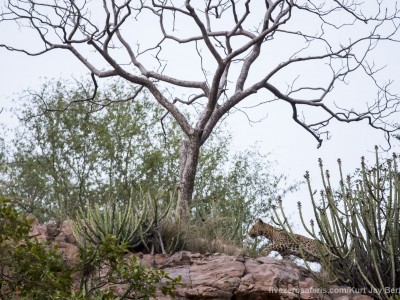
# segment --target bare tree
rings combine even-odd
[[[366,3],[356,0],[266,0],[262,1],[232,0],[175,1],[171,0],[106,0],[100,1],[78,0],[8,0],[2,5],[0,24],[13,21],[24,32],[31,32],[42,45],[41,49],[33,51],[28,43],[22,48],[13,45],[11,41],[5,41],[0,46],[34,56],[58,49],[69,51],[88,68],[92,75],[94,85],[93,98],[76,100],[100,102],[94,98],[97,90],[96,78],[121,77],[137,86],[137,93],[144,88],[176,119],[186,136],[181,145],[180,170],[181,212],[185,212],[192,198],[200,148],[206,142],[216,125],[240,105],[255,106],[274,101],[287,102],[291,107],[293,120],[311,134],[321,146],[323,136],[328,134],[327,125],[333,120],[350,123],[365,120],[373,127],[387,134],[397,129],[388,117],[398,110],[398,97],[391,89],[391,81],[381,84],[375,76],[380,69],[373,64],[371,53],[383,42],[396,42],[399,23],[399,11],[394,1],[377,0]],[[353,106],[339,107],[335,102],[333,90],[359,76],[365,79],[364,84],[375,86],[377,96],[362,110],[358,111]],[[318,119],[307,123],[304,116],[311,108],[318,108]],[[176,55],[191,56],[190,64],[177,64]],[[198,114],[190,120],[184,112],[185,107],[193,107]],[[187,79],[178,78],[182,68],[191,70]],[[318,78],[310,74],[310,69],[318,70]],[[285,75],[292,79],[285,85]]]

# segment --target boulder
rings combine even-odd
[[[291,261],[285,260],[281,261],[266,257],[260,257],[255,259],[241,256],[235,257],[222,254],[193,254],[183,251],[170,256],[161,267],[173,277],[182,276],[182,284],[176,292],[177,299],[234,299],[238,300],[287,299],[302,299],[307,300],[311,299],[342,300],[373,300],[369,296],[357,294],[350,288],[333,286],[322,290],[307,269],[298,266]],[[163,296],[158,299],[167,299]]]
[[[48,238],[47,227],[46,225],[40,224],[36,218],[30,215],[27,218],[27,219],[32,220],[31,227],[31,231],[30,229],[29,236],[30,238],[34,238],[41,242],[43,242],[47,241]]]
[[[127,258],[135,255],[143,264],[165,270],[173,279],[181,275],[182,280],[175,293],[177,299],[210,299],[261,300],[265,299],[288,300],[296,299],[307,300],[315,299],[336,300],[373,300],[369,296],[358,294],[355,290],[348,287],[333,286],[321,288],[308,270],[288,260],[278,260],[267,257],[252,258],[243,256],[231,256],[217,253],[209,254],[192,253],[185,250],[171,255],[158,254],[154,255],[140,253],[132,254],[127,254]],[[64,221],[59,227],[55,221],[50,221],[43,225],[33,218],[32,228],[29,236],[42,241],[49,241],[58,247],[58,251],[62,253],[66,263],[70,266],[76,265],[79,260],[79,251],[69,221]],[[157,299],[164,300],[171,298],[162,296],[160,292]],[[121,285],[115,289],[123,291],[125,286]]]
[[[55,241],[59,241],[77,245],[76,244],[77,242],[75,237],[73,234],[71,226],[70,220],[64,220],[61,225],[59,234],[55,237]]]
[[[47,230],[48,240],[54,240],[54,239],[60,232],[59,228],[59,224],[56,220],[52,219],[45,223]]]
[[[79,248],[75,245],[69,243],[63,242],[54,242],[53,245],[57,247],[57,251],[63,255],[63,258],[67,266],[72,267],[76,265],[79,261]]]

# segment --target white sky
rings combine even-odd
[[[291,117],[292,111],[287,103],[274,103],[248,111],[249,116],[254,120],[267,116],[262,122],[250,125],[244,115],[236,112],[225,121],[226,126],[233,131],[233,146],[234,150],[247,148],[257,142],[261,150],[266,153],[272,153],[272,158],[277,160],[278,164],[277,171],[288,174],[290,180],[302,180],[305,171],[309,169],[315,189],[321,189],[317,158],[322,157],[325,167],[331,170],[333,183],[337,184],[338,180],[336,159],[341,157],[345,174],[352,173],[360,164],[360,157],[364,155],[369,161],[373,161],[374,145],[387,146],[382,132],[373,129],[364,122],[347,124],[343,123],[333,122],[329,128],[332,134],[332,138],[324,141],[320,149],[316,148],[317,142],[311,135],[293,121]],[[38,57],[29,57],[20,53],[10,52],[0,47],[0,107],[11,108],[15,105],[15,100],[21,91],[28,88],[37,88],[49,78],[61,78],[70,79],[72,75],[76,78],[89,74],[84,66],[68,52],[57,50]],[[394,84],[398,92],[400,85],[400,60],[398,56],[400,46],[392,44],[382,44],[374,58],[378,64],[388,66],[382,73],[382,79],[389,78],[396,80]],[[355,79],[346,89],[336,94],[334,101],[357,101],[364,103],[364,97],[369,96],[370,90],[366,87],[364,82]],[[0,44],[3,39],[14,41],[19,44],[35,46],[35,40],[10,26],[3,24],[0,29]],[[308,194],[304,185],[302,190],[284,199],[285,205],[289,210],[294,222],[297,223],[296,213],[297,201],[303,201],[304,212],[310,207]],[[393,150],[398,151],[399,142],[393,141],[393,148],[388,155],[382,151],[382,156],[390,156]],[[316,80],[324,75],[317,69],[310,73]],[[180,67],[183,75],[191,70],[186,65],[181,63]],[[178,64],[182,58],[178,53],[170,60]],[[0,117],[9,122],[14,122],[3,112]],[[319,110],[314,110],[312,114],[320,114]],[[144,29],[142,34],[149,35]],[[299,224],[297,231],[302,231]],[[292,78],[298,74],[292,73]],[[288,83],[292,80],[288,76]]]

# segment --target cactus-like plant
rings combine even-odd
[[[316,200],[307,171],[305,177],[309,190],[316,223],[311,219],[311,226],[306,226],[303,216],[300,202],[298,206],[301,220],[305,229],[315,240],[320,241],[321,247],[319,255],[322,268],[329,274],[330,280],[351,286],[378,299],[389,299],[399,293],[400,280],[400,175],[398,168],[397,156],[393,154],[393,159],[381,163],[376,146],[376,164],[369,168],[362,157],[361,168],[358,173],[359,179],[354,183],[349,175],[344,180],[340,159],[338,160],[340,176],[339,190],[332,189],[329,171],[324,171],[322,160],[319,161],[323,186],[320,201]],[[280,203],[280,215],[275,209],[275,215],[278,221],[288,232],[292,231]],[[335,259],[322,254],[328,251],[334,255]]]
[[[103,206],[97,204],[91,205],[87,201],[86,210],[80,209],[73,224],[72,229],[80,247],[84,249],[85,243],[96,244],[100,244],[107,236],[112,235],[116,237],[116,241],[120,244],[124,243],[133,248],[141,245],[148,251],[154,250],[155,245],[160,248],[161,252],[165,253],[165,249],[163,241],[159,231],[160,223],[168,219],[171,221],[173,212],[171,208],[175,198],[173,193],[169,194],[169,197],[164,198],[164,191],[159,192],[155,197],[141,190],[135,198],[132,194],[127,204],[123,205],[114,200]]]

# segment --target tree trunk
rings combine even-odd
[[[197,137],[192,137],[188,140],[183,140],[181,144],[179,153],[180,173],[180,183],[178,188],[180,193],[179,196],[178,210],[179,214],[185,218],[187,217],[190,211],[190,207],[193,195],[195,179],[197,168],[199,156],[200,148],[200,139]]]

